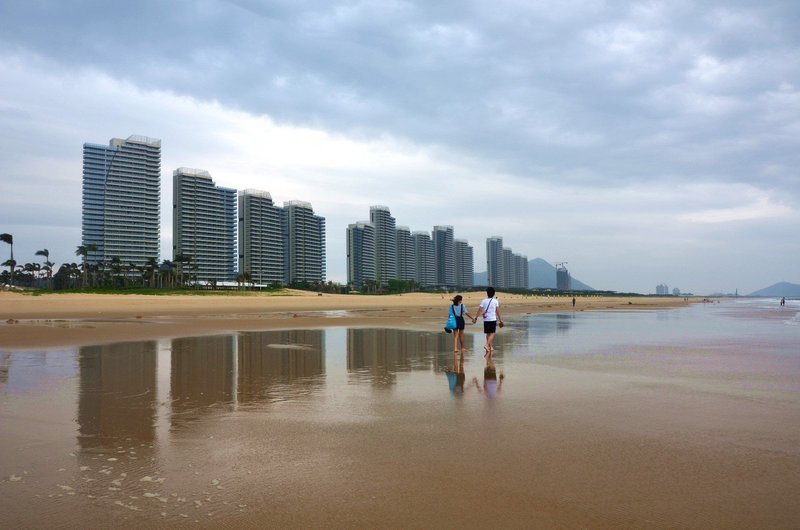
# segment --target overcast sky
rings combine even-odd
[[[597,289],[651,293],[659,282],[699,294],[719,291],[748,293],[779,281],[800,282],[800,3],[795,0],[621,2],[553,0],[438,1],[434,2],[277,0],[134,2],[4,0],[0,8],[0,231],[13,234],[17,262],[42,261],[33,253],[47,247],[54,262],[77,261],[74,251],[81,242],[82,145],[136,134],[162,139],[162,259],[172,259],[172,170],[183,166],[208,170],[219,186],[268,190],[275,201],[306,200],[327,220],[327,279],[346,281],[345,230],[348,223],[368,219],[370,204],[389,206],[399,225],[429,232],[435,224],[449,225],[475,248],[475,271],[485,271],[485,238],[499,234],[514,252],[567,264],[573,276]],[[0,245],[0,258],[7,259],[8,245]]]

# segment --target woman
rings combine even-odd
[[[470,315],[466,306],[462,304],[463,297],[460,295],[456,295],[452,300],[452,305],[450,309],[454,314],[456,322],[456,327],[453,331],[454,339],[454,353],[464,352],[464,343],[465,315],[475,322],[475,318]]]
[[[484,345],[485,357],[490,358],[494,350],[493,345],[493,341],[496,333],[496,329],[499,321],[500,328],[504,325],[502,319],[499,307],[499,300],[494,299],[495,291],[493,287],[487,287],[487,298],[481,301],[477,316],[473,320],[474,324],[479,317],[483,316],[484,324],[484,332],[486,335],[486,344]]]

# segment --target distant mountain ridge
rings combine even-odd
[[[780,282],[770,286],[759,290],[749,294],[748,296],[761,297],[800,297],[800,285],[787,282]]]
[[[541,288],[550,288],[555,289],[557,285],[556,278],[556,271],[555,267],[539,257],[528,261],[529,273],[529,283],[528,287],[532,289]],[[487,285],[488,281],[488,272],[474,273],[474,284],[480,286]],[[572,290],[596,290],[573,277],[572,280]]]

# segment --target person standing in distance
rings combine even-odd
[[[485,353],[484,356],[490,358],[494,350],[493,345],[493,341],[497,331],[497,326],[503,327],[503,323],[499,307],[499,301],[494,298],[495,292],[494,287],[487,287],[487,298],[481,301],[477,315],[473,320],[474,324],[479,317],[483,317],[484,332],[486,336],[486,342],[484,346]]]

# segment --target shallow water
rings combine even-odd
[[[452,392],[446,371],[454,369],[451,334],[375,328],[246,332],[224,336],[135,342],[36,352],[0,351],[0,509],[6,527],[142,525],[435,526],[488,524],[566,526],[792,527],[800,515],[796,502],[800,484],[800,336],[795,300],[782,309],[772,300],[739,300],[660,311],[576,312],[517,316],[498,334],[494,362],[501,381],[487,377],[478,327],[468,328],[463,385]]]

